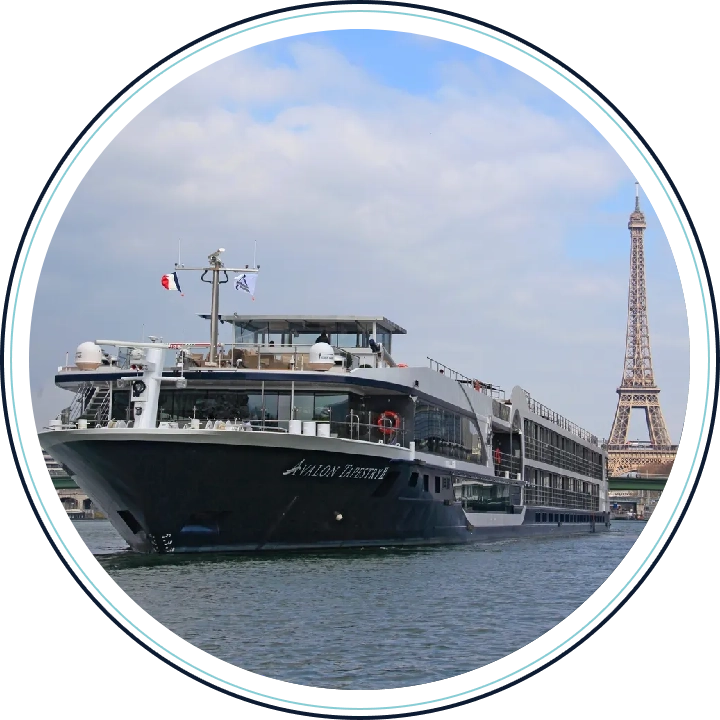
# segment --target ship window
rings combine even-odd
[[[279,400],[277,393],[265,393],[264,398],[264,416],[266,421],[274,421],[278,420]],[[256,407],[256,411],[259,415],[259,419],[262,419],[263,408],[262,405],[262,396],[256,396],[259,401],[259,407]]]
[[[412,472],[410,476],[409,483],[407,484],[411,487],[413,487],[417,486],[418,479],[419,477],[419,473],[417,472]]]
[[[118,420],[129,420],[129,390],[116,390],[113,386],[112,397],[112,406],[111,419]]]
[[[542,513],[542,522],[547,522],[547,515],[546,513]]]
[[[441,480],[439,476],[435,476],[435,493],[440,493],[440,480]]]
[[[423,483],[424,491],[427,492],[429,491],[429,475],[424,475],[423,478]]]
[[[376,341],[378,344],[382,344],[389,354],[391,351],[391,334],[377,329],[376,336]]]
[[[483,443],[476,424],[474,420],[461,414],[440,408],[418,400],[415,406],[414,421],[414,439],[418,450],[477,463],[482,463],[486,459],[483,455]]]
[[[249,420],[253,422],[265,420],[283,426],[290,418],[290,393],[247,391],[225,389],[207,390],[189,388],[184,390],[170,389],[160,390],[158,420],[188,422],[194,417],[201,420]],[[346,419],[348,412],[349,394],[325,394],[297,393],[294,398],[295,418],[302,420],[327,420],[343,423]],[[127,419],[128,391],[113,392],[113,420]]]
[[[252,328],[248,328],[237,325],[235,327],[235,343],[239,344],[250,343],[256,342],[256,331]]]
[[[541,521],[541,513],[535,513],[535,522],[537,523]]]
[[[334,347],[351,348],[356,348],[363,347],[363,337],[362,333],[353,334],[345,333],[332,333],[330,337],[331,343]]]
[[[294,409],[295,407],[294,419],[308,421],[313,420],[314,406],[314,397],[311,395],[304,395],[296,393],[294,397]]]
[[[326,421],[345,422],[349,411],[349,398],[347,394],[337,394],[333,395],[315,395],[314,419],[320,421]]]

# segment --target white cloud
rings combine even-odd
[[[160,294],[158,279],[176,260],[177,237],[183,238],[187,262],[200,261],[219,244],[227,248],[227,262],[248,263],[256,239],[262,270],[253,312],[385,314],[413,332],[402,344],[408,359],[423,362],[428,353],[465,372],[510,386],[524,384],[545,402],[602,435],[613,418],[615,386],[622,366],[627,280],[627,261],[599,263],[567,257],[566,244],[584,242],[575,233],[598,215],[597,204],[630,178],[627,169],[591,127],[571,114],[553,115],[523,103],[522,97],[483,79],[478,66],[445,68],[445,85],[435,95],[420,97],[381,85],[334,50],[299,41],[292,49],[295,65],[278,66],[262,49],[225,60],[177,86],[133,121],[98,160],[75,195],[57,232],[44,269],[64,283],[83,282],[92,304],[58,306],[58,296],[39,292],[33,328],[34,343],[69,344],[56,330],[59,312],[73,325],[74,343],[99,334],[138,334],[140,317],[167,336],[196,338],[207,330],[191,313],[208,310],[205,287],[187,277],[184,306]],[[671,317],[651,301],[651,328],[661,336],[664,316],[671,318],[670,336],[688,338],[683,315]],[[679,348],[664,345],[669,361],[687,374],[687,343]],[[108,268],[101,281],[78,266],[78,254]],[[48,385],[54,359],[35,368],[38,385]],[[250,309],[226,291],[222,308],[242,312]],[[671,305],[680,299],[678,281],[664,296]],[[679,429],[682,398],[674,400],[673,422]]]

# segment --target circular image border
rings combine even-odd
[[[41,528],[61,561],[82,589],[113,622],[149,652],[192,679],[228,695],[267,708],[311,716],[339,718],[353,716],[384,718],[411,716],[456,707],[487,697],[517,684],[550,666],[594,634],[624,605],[651,572],[673,538],[695,493],[705,463],[717,409],[718,380],[715,362],[718,350],[718,325],[715,299],[705,257],[688,210],[660,161],[635,128],[607,98],[565,64],[521,38],[475,18],[428,6],[388,1],[350,3],[337,0],[277,9],[244,19],[207,34],[173,52],[137,77],[100,110],[67,150],[46,183],[27,222],[12,265],[2,318],[2,399],[6,426],[13,457],[23,488]],[[665,503],[665,513],[654,526],[658,537],[647,536],[644,558],[634,558],[635,566],[626,570],[627,577],[600,609],[594,607],[576,630],[562,640],[553,632],[552,646],[512,670],[504,661],[520,652],[460,677],[474,686],[437,697],[402,703],[378,702],[368,706],[312,703],[298,697],[289,699],[254,690],[210,672],[167,648],[109,599],[93,574],[99,572],[74,555],[72,545],[63,539],[59,510],[43,502],[50,496],[32,476],[40,465],[30,457],[36,450],[26,431],[23,444],[17,402],[26,377],[19,370],[23,350],[17,324],[21,285],[30,253],[43,221],[62,214],[58,190],[70,171],[83,173],[104,147],[98,134],[104,129],[116,133],[150,101],[150,87],[163,91],[183,78],[171,79],[171,70],[204,52],[209,56],[224,42],[241,34],[291,20],[305,24],[340,13],[396,16],[406,23],[442,23],[463,32],[477,33],[501,48],[502,61],[517,52],[527,61],[536,62],[606,115],[646,164],[645,174],[655,178],[687,244],[699,285],[705,346],[691,345],[696,372],[702,367],[705,376],[690,383],[705,396],[702,417],[697,419],[697,443],[692,448],[686,439],[682,447],[689,470],[684,477],[675,469],[671,475],[674,504]],[[289,690],[309,690],[335,698],[357,696],[354,691],[329,691],[294,686],[244,672],[246,678],[254,677]],[[481,684],[472,681],[478,671],[497,667],[497,677]],[[129,114],[127,104],[145,91],[148,96]],[[389,699],[388,691],[360,691],[367,697]],[[396,690],[409,697],[429,685]],[[436,691],[446,688],[448,680],[431,684]],[[213,669],[233,667],[218,660]],[[220,58],[212,56],[206,65]]]

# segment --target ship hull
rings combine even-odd
[[[129,429],[50,432],[41,434],[41,446],[71,470],[76,481],[106,512],[110,521],[134,551],[145,552],[250,552],[262,550],[292,550],[395,545],[423,545],[465,543],[529,535],[584,533],[607,528],[607,515],[594,513],[590,522],[534,522],[542,509],[552,517],[553,508],[514,508],[514,513],[485,513],[468,515],[454,498],[449,469],[416,460],[406,449],[354,441],[264,433],[243,433],[215,431],[149,432]],[[571,510],[553,510],[576,520]]]

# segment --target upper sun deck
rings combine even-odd
[[[233,324],[235,343],[241,345],[248,344],[267,345],[271,343],[276,346],[311,345],[324,333],[332,346],[349,350],[369,347],[371,340],[383,345],[388,353],[392,353],[392,335],[407,334],[405,329],[385,317],[367,316],[353,316],[275,315],[232,315],[220,315],[219,322]],[[200,314],[203,318],[210,319],[210,314]]]
[[[387,318],[375,316],[253,315],[241,315],[235,314],[218,316],[219,322],[232,324],[234,331],[231,342],[218,342],[213,358],[209,343],[170,342],[163,344],[165,348],[176,351],[176,357],[165,367],[165,371],[192,370],[244,370],[299,371],[316,369],[310,356],[312,346],[324,341],[335,349],[334,367],[319,369],[344,373],[357,368],[382,368],[396,366],[391,354],[392,335],[406,334],[406,330]],[[107,353],[92,366],[94,372],[104,374],[117,373],[129,369],[139,370],[143,367],[142,352],[136,357],[137,348],[148,347],[148,343],[124,343],[105,341],[101,344],[115,345],[120,351],[116,357]],[[57,384],[76,383],[78,373],[84,375],[86,371],[67,364],[58,368]],[[210,315],[200,314],[206,320]]]

